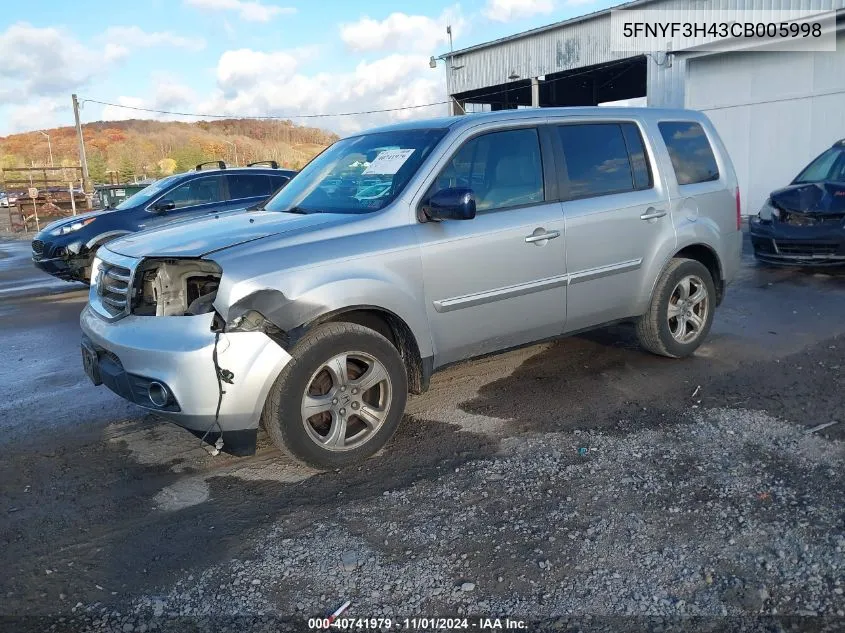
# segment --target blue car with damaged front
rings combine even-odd
[[[254,163],[242,168],[227,167],[222,161],[197,165],[195,170],[162,178],[124,201],[113,209],[106,209],[61,219],[48,225],[36,235],[31,244],[33,264],[45,272],[61,279],[89,283],[92,262],[99,246],[124,235],[158,227],[175,222],[200,218],[211,214],[248,208],[264,201],[288,182],[297,172],[279,168],[275,161]]]

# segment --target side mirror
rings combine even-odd
[[[171,210],[175,209],[175,202],[168,199],[164,199],[156,203],[152,208],[153,211],[157,213],[164,213]]]
[[[422,207],[423,212],[426,218],[433,221],[452,220],[472,220],[476,215],[476,202],[473,190],[465,187],[455,187],[441,190],[432,195]]]

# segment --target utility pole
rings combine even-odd
[[[48,144],[49,157],[50,163],[50,167],[54,167],[53,155],[52,152],[50,135],[43,131],[39,131],[39,133],[46,137]]]
[[[235,143],[224,139],[223,142],[227,144],[232,146],[234,151],[234,163],[235,167],[238,167],[237,147]]]
[[[83,188],[86,197],[87,205],[89,209],[93,207],[92,190],[92,185],[89,174],[83,136],[79,112],[79,103],[76,94],[72,94],[72,100],[79,148],[80,162],[82,170],[83,182]]]

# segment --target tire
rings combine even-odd
[[[656,284],[648,311],[637,320],[636,330],[639,341],[644,349],[658,355],[674,358],[690,356],[701,344],[710,330],[716,305],[716,291],[712,277],[708,269],[698,261],[684,258],[676,258],[671,260],[662,273]],[[684,299],[682,281],[691,283],[687,288],[688,299]],[[694,302],[700,292],[705,293],[704,304]],[[670,315],[670,307],[674,316]]]
[[[329,323],[316,326],[291,349],[292,358],[277,378],[268,396],[262,417],[263,423],[274,444],[281,450],[301,463],[321,469],[339,468],[360,462],[378,452],[394,434],[403,415],[408,393],[406,369],[396,347],[381,334],[360,325],[349,323]],[[381,381],[367,387],[368,382],[382,377]],[[346,363],[339,360],[345,353]]]

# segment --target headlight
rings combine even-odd
[[[96,220],[96,218],[86,218],[88,219],[81,220],[68,224],[62,226],[52,231],[51,230],[51,235],[58,236],[63,235],[77,231]]]
[[[760,210],[758,215],[761,220],[766,221],[771,221],[773,217],[776,218],[780,217],[780,211],[772,204],[771,199],[767,199]]]
[[[92,259],[90,278],[90,282],[92,286],[97,287],[98,279],[102,265],[102,261],[99,257],[95,256],[93,260]]]

